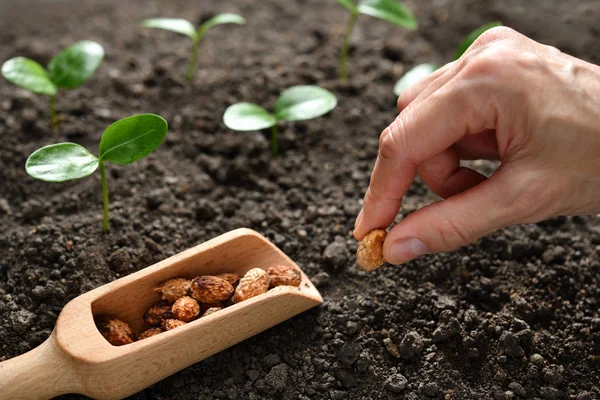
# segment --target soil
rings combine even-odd
[[[463,35],[481,24],[498,19],[528,36],[595,63],[600,63],[599,3],[595,1],[440,0],[431,2],[407,1],[422,25],[413,33],[366,16],[360,17],[352,40],[351,83],[344,86],[336,80],[336,63],[347,14],[335,1],[223,0],[216,1],[25,0],[0,3],[0,61],[20,54],[45,63],[61,49],[79,39],[97,40],[104,46],[107,58],[95,76],[80,88],[60,94],[56,102],[63,121],[57,133],[49,129],[46,99],[0,82],[0,361],[33,349],[49,336],[61,309],[72,298],[230,230],[245,226],[260,231],[300,264],[321,291],[326,303],[136,393],[132,399],[502,399],[525,398],[586,400],[600,398],[600,223],[597,217],[562,217],[539,223],[508,228],[453,253],[428,256],[400,267],[387,266],[371,274],[357,270],[354,254],[357,243],[350,235],[377,151],[379,133],[396,115],[393,84],[403,70],[419,62],[448,62]],[[74,141],[95,152],[103,129],[114,120],[139,112],[157,112],[171,124],[166,142],[148,158],[126,166],[108,165],[112,230],[107,236],[100,233],[101,200],[99,174],[70,183],[48,184],[26,176],[23,166],[28,155],[39,146],[61,141]],[[319,120],[281,124],[281,158],[271,157],[267,132],[232,133],[220,121],[226,106],[238,101],[252,101],[272,108],[280,90],[295,84],[317,84],[333,91],[339,98],[338,108]],[[224,11],[238,12],[249,20],[245,27],[217,27],[207,35],[201,49],[201,63],[192,86],[183,80],[190,43],[185,36],[137,27],[138,21],[152,16],[185,17],[197,23]],[[417,179],[407,197],[399,218],[437,198]],[[481,161],[477,166],[490,174],[495,166]]]

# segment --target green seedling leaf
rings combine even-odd
[[[399,96],[409,87],[418,81],[424,78],[430,74],[438,68],[436,64],[424,63],[426,64],[421,64],[414,67],[402,76],[396,83],[393,90],[396,95]]]
[[[503,22],[495,21],[482,26],[476,29],[467,35],[459,45],[455,54],[455,60],[460,58],[465,51],[470,47],[481,34],[490,29],[497,26],[501,26]]]
[[[325,89],[315,86],[294,86],[282,92],[276,103],[275,110],[275,117],[279,120],[294,121],[311,119],[325,114],[335,108],[337,100],[334,94]]]
[[[213,27],[217,25],[224,24],[234,24],[243,25],[246,23],[245,19],[241,16],[237,14],[231,13],[222,13],[212,18],[205,22],[199,27],[198,32],[199,36],[201,36],[208,30]]]
[[[74,143],[65,142],[51,145],[40,148],[30,155],[26,162],[26,172],[31,176],[37,179],[52,182],[60,182],[67,181],[89,176],[98,168],[99,162],[98,158],[91,154],[83,147]]]
[[[351,12],[354,13],[358,12],[357,6],[356,5],[353,0],[337,0],[337,2],[343,6]]]
[[[99,153],[101,161],[105,161],[117,164],[128,164],[144,157],[156,149],[162,142],[166,135],[168,127],[167,122],[160,116],[153,114],[140,114],[122,119],[110,125],[104,132],[101,137]]]
[[[152,28],[157,28],[166,30],[186,35],[195,40],[197,39],[197,33],[195,28],[192,23],[184,19],[178,18],[158,18],[154,19],[149,19],[142,21],[141,25],[145,27]]]
[[[9,82],[38,94],[53,96],[56,95],[57,89],[50,79],[46,70],[38,63],[30,59],[23,57],[16,57],[6,61],[2,66],[2,74]]]
[[[399,26],[412,30],[418,28],[418,23],[413,13],[399,1],[395,0],[363,0],[357,7],[359,12],[374,17],[379,18]]]
[[[50,78],[55,85],[60,88],[71,89],[80,85],[89,79],[99,67],[104,57],[104,51],[101,45],[92,41],[80,41],[68,47],[52,59],[48,67],[49,74]]]
[[[252,103],[242,102],[229,106],[224,113],[223,120],[224,124],[230,129],[238,131],[251,131],[273,127],[277,122],[276,118],[265,109],[258,105]]]

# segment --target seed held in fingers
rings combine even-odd
[[[359,244],[356,255],[359,268],[365,271],[372,271],[382,266],[385,262],[383,255],[383,244],[387,235],[386,230],[378,229],[370,232],[363,238]]]

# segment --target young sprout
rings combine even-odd
[[[101,45],[92,41],[80,41],[66,48],[51,60],[46,70],[37,62],[25,57],[16,57],[8,60],[2,66],[2,75],[12,83],[38,94],[49,96],[49,110],[52,127],[56,128],[58,121],[55,109],[55,99],[58,89],[72,89],[79,86],[88,80],[100,66],[104,56],[104,51]]]
[[[236,24],[241,25],[245,24],[245,19],[239,15],[231,13],[223,13],[217,15],[200,25],[197,30],[192,23],[187,20],[178,18],[163,18],[149,19],[142,21],[141,25],[145,27],[163,29],[186,35],[192,39],[192,52],[186,74],[187,81],[191,81],[195,72],[197,66],[199,45],[203,37],[208,30],[216,25],[225,24]]]
[[[131,163],[146,156],[155,150],[163,141],[167,132],[167,123],[162,117],[152,114],[138,114],[116,121],[105,130],[101,137],[99,148],[99,158],[93,155],[85,148],[77,144],[66,142],[45,146],[33,152],[26,162],[26,172],[34,178],[50,182],[62,182],[81,178],[91,175],[99,166],[100,170],[103,201],[103,221],[102,228],[104,232],[108,232],[109,214],[109,203],[105,169],[105,161],[119,165]]]
[[[355,24],[360,13],[381,19],[407,29],[413,30],[418,27],[418,23],[413,13],[398,0],[362,0],[357,4],[352,0],[338,0],[336,1],[350,11],[350,16],[347,24],[340,55],[339,68],[339,77],[344,82],[348,80],[348,71],[347,62],[351,35]]]
[[[309,120],[323,115],[334,109],[337,103],[337,99],[334,94],[325,89],[315,86],[294,86],[282,91],[276,102],[274,113],[272,114],[262,107],[252,103],[242,102],[229,106],[224,113],[223,122],[228,128],[238,131],[253,131],[271,128],[271,145],[273,155],[278,155],[278,121],[287,121]]]
[[[414,83],[425,77],[440,67],[438,65],[431,63],[423,63],[425,64],[420,64],[414,67],[404,74],[396,83],[394,87],[394,94],[398,96]],[[501,26],[503,24],[499,21],[495,21],[482,26],[469,33],[462,41],[455,52],[454,60],[459,59],[462,55],[481,34],[487,30],[497,26]]]

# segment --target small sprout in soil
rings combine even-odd
[[[186,80],[192,81],[196,69],[199,53],[199,45],[205,34],[209,29],[217,25],[226,24],[233,24],[244,25],[246,21],[239,15],[231,13],[223,13],[215,16],[202,24],[196,29],[192,23],[187,20],[178,18],[163,18],[149,19],[142,21],[141,25],[144,27],[162,29],[186,35],[192,39],[192,52],[186,74]]]
[[[146,156],[155,150],[163,141],[167,132],[167,123],[162,117],[152,114],[139,114],[116,121],[107,128],[102,135],[99,147],[99,158],[93,155],[85,148],[77,144],[67,142],[50,145],[41,148],[32,153],[26,162],[26,170],[29,175],[37,179],[50,182],[62,182],[81,178],[91,175],[99,166],[100,170],[103,199],[103,222],[102,227],[104,232],[108,232],[109,216],[109,203],[105,169],[105,161],[119,165],[129,164]]]
[[[394,94],[398,96],[413,84],[427,76],[439,68],[438,65],[431,63],[425,63],[417,65],[404,74],[396,83],[394,87]],[[481,34],[491,28],[502,25],[501,21],[495,21],[482,26],[474,30],[465,37],[456,50],[454,60],[459,59],[462,55]]]
[[[92,41],[80,41],[68,47],[52,59],[46,69],[35,61],[25,57],[17,57],[7,60],[2,66],[2,75],[10,82],[37,94],[49,96],[49,110],[52,127],[56,128],[58,121],[55,109],[55,99],[58,89],[72,89],[78,87],[89,79],[99,67],[104,57],[104,51],[101,45]]]
[[[372,271],[382,266],[385,262],[383,255],[383,244],[387,235],[387,231],[380,229],[369,232],[360,242],[356,254],[358,267],[365,271]]]
[[[253,131],[271,128],[271,144],[273,156],[278,154],[278,131],[277,126],[279,121],[288,121],[309,120],[323,115],[334,109],[337,104],[337,99],[334,94],[325,89],[315,86],[294,86],[283,91],[276,102],[274,114],[269,113],[266,109],[256,104],[244,102],[229,106],[224,113],[223,122],[230,129],[238,131]]]
[[[398,0],[363,0],[355,4],[355,0],[337,0],[339,4],[346,8],[351,13],[346,27],[341,50],[339,64],[339,77],[344,82],[348,80],[348,68],[347,63],[351,36],[357,19],[359,14],[363,14],[378,18],[407,29],[413,30],[418,27],[418,23],[413,13]]]

